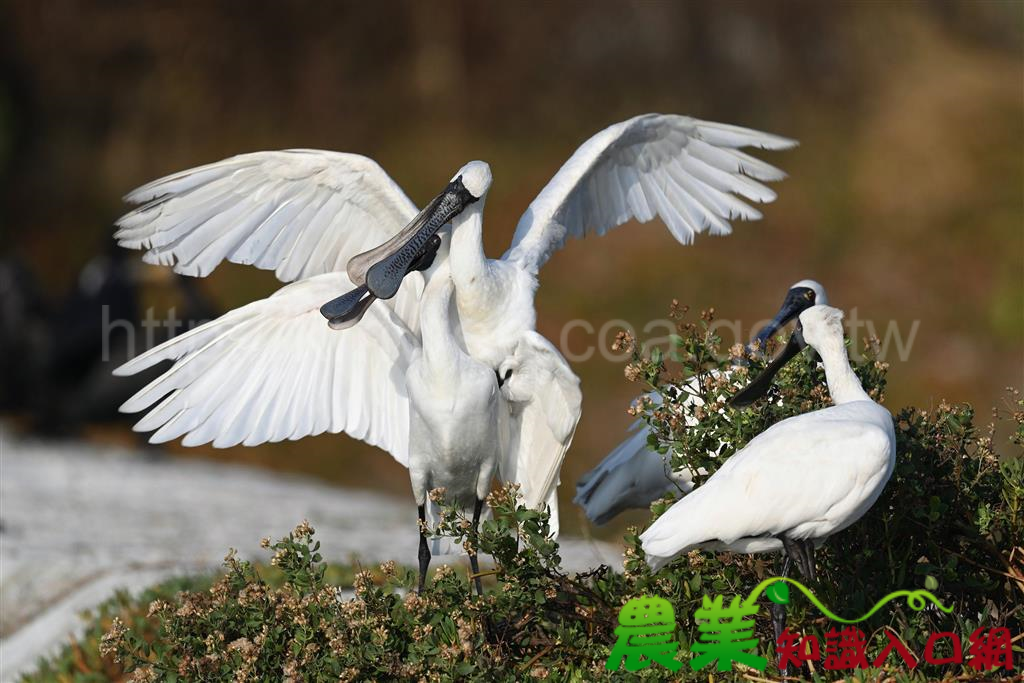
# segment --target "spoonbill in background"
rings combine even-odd
[[[784,173],[740,150],[746,146],[785,150],[795,141],[747,129],[672,115],[647,114],[613,125],[585,142],[544,188],[519,221],[509,251],[500,259],[487,259],[482,246],[482,212],[492,178],[488,164],[474,160],[459,170],[443,191],[420,212],[375,162],[362,156],[315,150],[249,153],[159,179],[129,194],[126,201],[143,204],[120,220],[117,238],[124,247],[147,249],[143,260],[171,266],[184,275],[207,276],[223,259],[273,270],[282,281],[300,280],[264,300],[232,311],[193,336],[185,335],[120,368],[127,375],[167,358],[179,363],[123,406],[126,411],[145,410],[166,395],[135,427],[155,431],[153,442],[183,437],[182,444],[250,445],[339,430],[389,451],[398,461],[409,464],[411,395],[404,375],[393,368],[399,353],[381,326],[396,318],[424,345],[420,321],[422,294],[443,260],[449,261],[454,301],[450,332],[470,358],[492,370],[507,406],[507,439],[497,464],[499,478],[520,483],[525,505],[551,507],[553,533],[557,531],[557,475],[581,413],[579,381],[557,349],[535,331],[534,297],[539,269],[569,236],[599,235],[633,219],[644,223],[659,215],[679,242],[689,244],[698,233],[729,234],[731,219],[760,219],[761,213],[734,195],[758,202],[771,202],[777,195],[761,182],[782,179]],[[369,325],[354,324],[374,310]]]
[[[596,466],[579,478],[574,502],[582,508],[587,518],[594,524],[603,525],[627,509],[648,509],[654,501],[672,492],[686,493],[693,489],[693,472],[686,468],[676,471],[671,470],[665,457],[648,447],[649,428],[643,419],[638,419],[629,427],[629,435]],[[772,321],[757,332],[750,346],[760,348],[791,320],[812,305],[828,303],[826,292],[820,283],[810,279],[799,281],[790,287],[782,306]],[[697,377],[686,380],[686,386],[677,389],[683,405],[696,406],[703,404],[698,396]],[[645,398],[656,406],[662,399],[657,392],[649,392]],[[686,418],[686,426],[695,426],[696,420],[688,414]]]
[[[749,392],[738,394],[741,403],[752,402],[766,391],[772,376],[807,344],[820,354],[833,406],[782,420],[752,439],[746,446],[727,460],[707,481],[674,504],[639,536],[649,564],[656,572],[674,558],[693,549],[754,553],[785,550],[784,576],[792,561],[806,579],[815,580],[814,549],[829,537],[854,523],[875,503],[890,478],[895,462],[895,435],[891,414],[868,396],[850,365],[844,342],[841,310],[818,304],[800,314],[799,323],[782,354],[764,371],[768,382],[757,382]],[[782,621],[772,609],[778,637]]]

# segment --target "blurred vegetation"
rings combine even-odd
[[[227,556],[225,573],[213,581],[164,584],[136,600],[119,595],[93,617],[85,637],[46,662],[25,681],[118,679],[131,672],[132,680],[453,680],[519,681],[528,677],[564,681],[612,680],[604,665],[615,639],[618,610],[631,598],[654,594],[668,599],[675,609],[682,660],[700,635],[692,616],[706,595],[745,596],[764,578],[775,575],[771,557],[692,551],[656,574],[650,573],[634,527],[627,532],[623,574],[601,567],[584,574],[568,575],[561,570],[558,544],[550,539],[547,514],[521,507],[515,485],[488,496],[492,516],[476,531],[460,509],[445,507],[437,531],[494,560],[483,597],[472,593],[467,576],[447,565],[438,568],[422,594],[412,592],[417,573],[388,561],[374,571],[324,566],[313,530],[305,521],[285,538],[260,544],[272,554],[270,570]],[[930,634],[952,630],[964,641],[978,628],[1007,627],[1015,636],[1024,629],[1024,468],[1024,398],[1012,391],[1009,404],[994,417],[1007,421],[1012,443],[994,444],[991,430],[977,428],[971,407],[943,405],[931,412],[907,407],[897,414],[897,467],[882,496],[863,519],[831,538],[816,554],[819,579],[811,588],[830,609],[848,618],[860,616],[888,591],[926,588],[953,611],[949,614],[893,601],[863,624],[871,660],[889,643],[884,631],[891,628],[920,660]],[[825,402],[815,362],[806,356],[778,376],[776,392],[747,410],[714,409],[715,393],[735,394],[734,384],[702,383],[707,409],[694,433],[723,444],[722,454],[735,452],[775,420]],[[976,671],[965,665],[920,665],[910,674],[895,656],[881,668],[857,672],[862,680],[991,680],[1005,671]],[[685,378],[726,364],[714,359],[718,339],[708,331],[708,315],[701,323],[680,325],[677,349]],[[822,644],[831,623],[800,596],[794,596],[786,621],[791,632],[816,635]],[[666,390],[663,406],[645,412],[654,434],[667,434],[666,423],[694,408]],[[671,381],[663,357],[636,355],[634,371],[657,391]],[[689,467],[706,466],[707,441],[682,437],[673,442],[673,456]],[[869,353],[854,365],[869,393],[881,396],[886,368]],[[653,666],[631,677],[640,680],[707,680],[708,673],[684,667],[675,675]],[[756,616],[761,655],[772,656],[769,610]],[[355,599],[342,599],[338,585],[354,586]],[[815,682],[832,678],[819,668],[808,677]],[[1019,666],[1024,650],[1017,642],[1012,660]],[[665,510],[670,500],[653,504],[654,517]],[[751,372],[761,371],[764,361],[749,359]],[[691,431],[680,423],[670,429],[676,436]]]
[[[769,158],[790,173],[761,223],[738,226],[729,239],[699,239],[692,248],[679,248],[661,225],[627,226],[596,242],[570,244],[545,267],[538,299],[539,330],[557,342],[565,322],[625,320],[641,330],[671,295],[705,306],[712,297],[724,316],[752,324],[768,317],[787,285],[806,276],[822,280],[835,304],[883,326],[894,320],[905,337],[913,320],[922,322],[907,362],[892,358],[891,400],[933,407],[938,396],[955,395],[983,408],[995,403],[1003,386],[1024,376],[1024,61],[1024,7],[1018,2],[657,2],[473,3],[469,1],[356,3],[291,2],[125,3],[0,1],[0,250],[26,260],[50,298],[62,297],[87,259],[104,249],[125,192],[157,176],[246,151],[304,146],[359,152],[379,160],[415,201],[422,203],[467,159],[490,161],[497,179],[488,201],[486,244],[492,256],[504,251],[519,213],[581,141],[607,124],[647,111],[678,112],[799,137],[801,148]],[[339,482],[407,491],[402,468],[370,447],[336,435],[261,448],[197,454],[312,472]],[[619,381],[620,368],[597,355],[573,366],[583,379],[587,406],[561,477],[567,484],[602,458],[624,434],[630,390]],[[278,286],[271,274],[224,265],[201,285],[223,310],[268,294]],[[612,342],[578,331],[568,337],[570,349]],[[614,525],[600,533],[612,537],[624,528]],[[562,487],[566,512],[573,487]],[[581,523],[567,512],[564,529]],[[146,302],[167,306],[156,293]]]

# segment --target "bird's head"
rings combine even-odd
[[[475,160],[464,165],[451,179],[451,183],[461,182],[462,186],[477,200],[483,199],[491,186],[492,180],[491,168],[486,162]]]
[[[520,359],[514,355],[505,358],[495,370],[495,373],[499,387],[508,400],[518,400],[519,398],[515,393],[520,384],[520,377],[516,374],[520,367]],[[515,374],[517,380],[513,383],[512,379]]]
[[[803,329],[804,342],[820,352],[829,345],[843,344],[844,334],[842,322],[844,313],[839,309],[824,305],[816,305],[804,311],[800,316],[800,323]]]
[[[822,284],[815,280],[811,279],[805,279],[791,285],[790,291],[802,289],[811,290],[815,296],[815,303],[821,305],[828,305],[828,297]]]
[[[827,304],[827,296],[823,286],[815,280],[806,279],[793,284],[789,289],[782,305],[773,319],[757,332],[750,346],[763,351],[768,342],[779,330],[804,311],[817,304]]]

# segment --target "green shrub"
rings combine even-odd
[[[224,575],[206,586],[185,586],[172,597],[166,589],[142,599],[154,602],[104,611],[106,621],[119,614],[100,646],[109,668],[114,657],[138,680],[453,680],[516,681],[529,677],[563,681],[604,680],[619,609],[630,598],[653,594],[667,598],[675,608],[683,660],[699,634],[692,618],[704,595],[746,596],[758,581],[774,574],[775,557],[691,552],[656,575],[648,571],[634,528],[627,534],[623,574],[604,567],[572,577],[561,570],[557,544],[549,538],[548,515],[520,507],[514,486],[494,492],[487,501],[494,514],[475,534],[463,513],[446,507],[438,530],[493,558],[484,597],[472,595],[465,570],[439,566],[421,596],[412,592],[416,572],[390,563],[349,576],[355,599],[342,599],[337,578],[323,563],[311,528],[305,522],[283,540],[263,545],[273,553],[269,571],[228,556]],[[861,627],[870,635],[869,654],[880,651],[884,626],[892,627],[919,657],[929,632],[951,630],[965,638],[978,626],[1004,625],[1021,633],[1024,590],[1024,470],[1019,453],[996,455],[991,428],[977,429],[971,407],[942,404],[934,410],[901,409],[897,414],[898,464],[883,496],[863,520],[831,539],[817,554],[820,578],[814,592],[837,614],[858,616],[889,590],[927,588],[953,609],[952,615],[892,603]],[[678,331],[670,354],[637,350],[626,374],[662,396],[662,404],[640,403],[635,408],[651,425],[651,445],[671,458],[673,466],[713,469],[724,459],[776,420],[829,404],[824,380],[808,352],[779,374],[772,394],[744,412],[723,405],[737,385],[716,379],[707,371],[726,369],[730,359],[717,357],[719,341],[710,330],[711,315],[691,324],[677,307]],[[786,622],[792,631],[822,635],[830,624],[796,594]],[[883,397],[886,370],[869,345],[855,369],[873,396]],[[909,677],[892,657],[890,674],[921,681],[938,677],[991,678],[962,666],[920,667]],[[691,672],[685,665],[677,675],[657,666],[615,678],[708,680],[708,671]],[[1013,445],[1024,444],[1024,402],[1015,391],[999,417],[1014,421]],[[677,388],[690,376],[699,375],[703,408],[683,404]],[[770,653],[771,630],[766,609],[756,619],[763,654]],[[53,679],[73,672],[66,653],[46,665]],[[750,358],[733,376],[740,382],[764,363]],[[686,415],[702,418],[697,426],[685,429]],[[665,499],[652,506],[656,516],[671,503]],[[1024,661],[1018,640],[1015,663]],[[864,679],[883,672],[862,672]]]
[[[114,625],[115,620],[134,637],[149,641],[156,637],[159,623],[148,614],[148,606],[155,601],[173,602],[181,592],[205,590],[212,582],[211,577],[183,577],[169,580],[144,591],[137,597],[121,590],[94,610],[90,610],[82,615],[86,625],[84,633],[54,656],[41,661],[37,670],[29,676],[23,677],[23,681],[73,681],[80,683],[119,680],[123,678],[124,668],[102,644]]]
[[[896,604],[865,624],[868,633],[889,625],[919,654],[930,632],[948,630],[967,635],[980,625],[1006,624],[1019,634],[1024,613],[1024,463],[1019,450],[1001,457],[994,451],[995,422],[982,430],[975,426],[972,406],[943,403],[929,411],[905,407],[894,415],[898,460],[882,497],[860,521],[833,537],[815,554],[820,578],[814,592],[835,612],[849,616],[865,614],[879,597],[893,590],[927,588],[953,610],[954,618],[933,610],[917,612]],[[673,337],[671,354],[635,349],[626,374],[660,397],[660,402],[642,398],[633,408],[650,426],[649,446],[667,457],[673,469],[705,470],[698,482],[713,474],[724,460],[780,419],[831,405],[823,372],[810,348],[780,371],[771,392],[746,411],[729,407],[726,401],[767,363],[738,344],[724,357],[719,351],[721,341],[713,332],[713,313],[703,312],[698,323],[685,320],[686,309],[672,308],[679,334]],[[737,558],[699,553],[676,561],[667,572],[692,584],[680,596],[695,595],[712,575],[712,591],[745,594],[766,569],[764,559],[742,560],[740,574],[732,574],[728,564]],[[877,359],[878,340],[866,339],[852,366],[873,399],[883,401],[888,365]],[[1016,446],[1024,445],[1024,401],[1017,390],[1009,387],[1004,409],[994,411],[993,418],[1009,418],[1016,428],[1009,441]],[[820,635],[824,624],[815,608],[791,609],[790,628]],[[671,506],[671,496],[651,506],[655,517]],[[684,401],[691,394],[700,401]]]

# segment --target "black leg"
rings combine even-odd
[[[424,588],[427,571],[431,558],[431,554],[428,545],[426,535],[424,531],[426,523],[425,506],[422,505],[418,507],[420,533],[419,550],[419,579],[417,593],[422,593]]]
[[[816,582],[816,569],[814,559],[814,551],[813,540],[807,539],[802,542],[803,557],[806,569],[806,578],[811,582]]]
[[[785,620],[786,610],[785,605],[779,604],[773,602],[771,606],[771,613],[774,635],[777,643],[785,627]],[[791,560],[787,555],[783,561],[782,569],[779,576],[784,577],[788,576],[791,566]]]
[[[798,568],[802,574],[804,573],[802,549],[799,542],[794,540],[783,534],[778,537],[782,542],[786,555]]]
[[[470,556],[470,561],[471,569],[474,575],[477,594],[478,596],[483,595],[481,578],[478,576],[479,572],[478,556],[476,550],[477,538],[476,538],[479,527],[479,520],[482,509],[483,501],[478,498],[475,502],[472,524],[473,528],[473,539],[474,551]]]
[[[814,547],[812,539],[800,540],[791,539],[785,535],[777,536],[783,544],[786,554],[786,560],[783,566],[783,572],[782,576],[786,576],[791,564],[795,563],[804,579],[810,582],[816,582],[816,571],[814,561]],[[784,606],[773,604],[771,610],[774,631],[776,636],[776,644],[784,626],[785,611]],[[784,676],[788,675],[788,670],[780,667],[780,674]],[[807,668],[805,663],[803,670]]]
[[[782,542],[786,553],[797,566],[803,578],[809,581],[814,581],[815,575],[813,560],[813,551],[808,549],[813,547],[810,541],[802,541],[791,539],[783,534],[778,537]]]
[[[785,627],[786,609],[785,605],[779,604],[772,602],[770,610],[776,647],[783,631]],[[787,554],[784,558],[781,572],[778,576],[787,577],[791,567],[792,561],[791,557]],[[780,667],[779,670],[782,676],[788,676],[788,667]],[[781,663],[781,657],[777,660]]]

